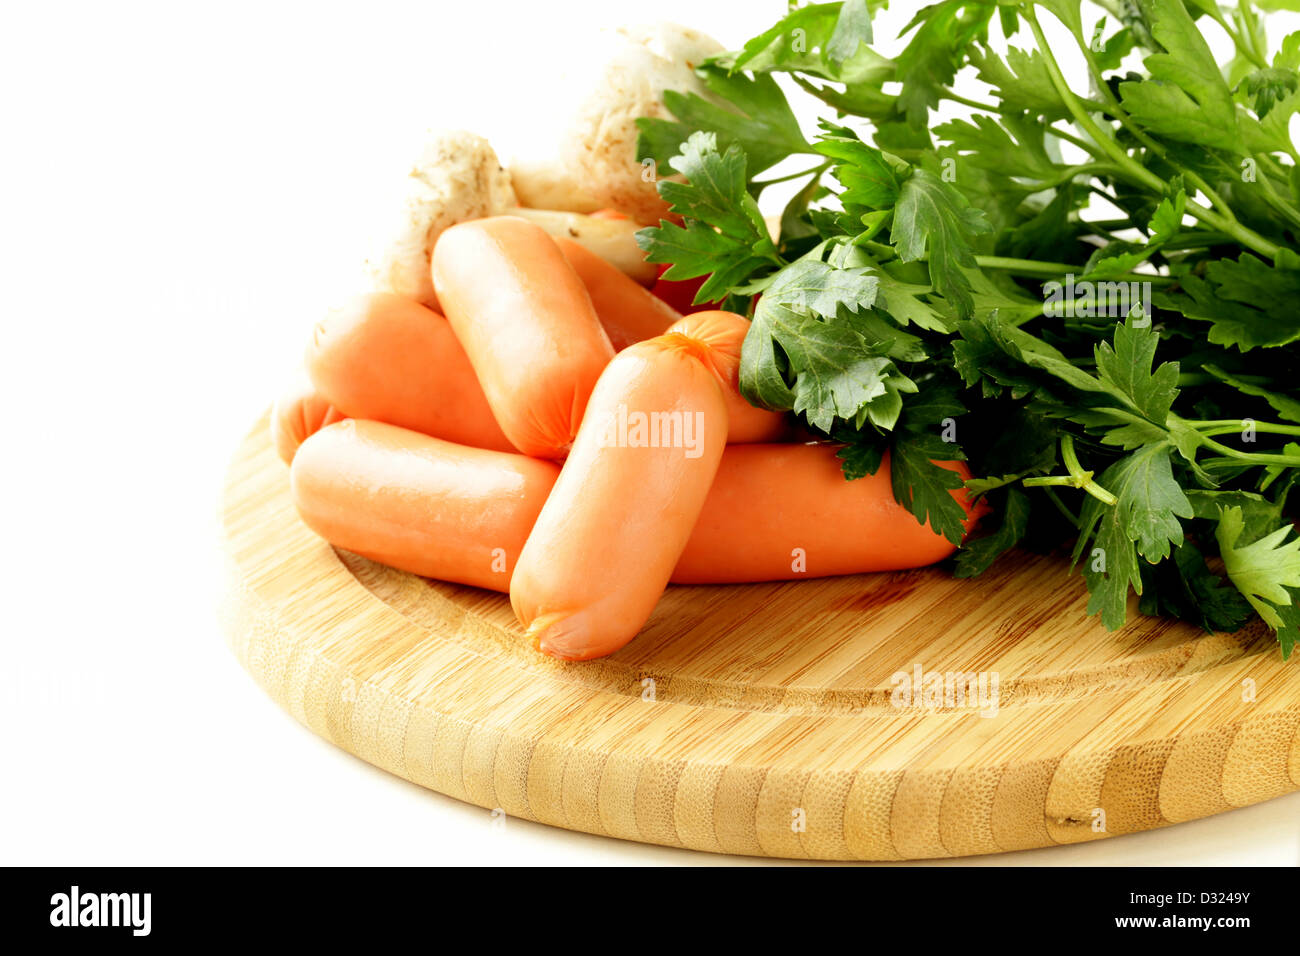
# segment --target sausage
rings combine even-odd
[[[504,451],[515,451],[494,417],[463,348],[445,317],[411,299],[391,293],[377,293],[357,297],[331,312],[316,327],[306,355],[307,370],[318,391],[345,417],[378,420],[456,443]]]
[[[303,521],[330,543],[376,561],[420,575],[505,592],[526,539],[560,471],[555,464],[511,453],[466,447],[392,425],[367,420],[348,420],[323,428],[300,445],[291,469],[291,496]]]
[[[753,444],[728,446],[698,522],[672,574],[672,582],[686,584],[731,583],[785,580],[921,567],[948,557],[956,548],[928,525],[922,525],[893,496],[887,457],[875,474],[850,481],[844,478],[834,446],[825,444]],[[968,480],[970,472],[963,462],[941,462]],[[970,513],[964,491],[953,492]],[[967,519],[967,531],[975,523],[973,517]]]
[[[306,377],[300,374],[297,379],[276,401],[271,412],[270,425],[272,440],[278,456],[287,464],[291,464],[298,447],[310,436],[326,425],[342,420],[346,417],[340,413],[320,394]]]
[[[540,228],[518,217],[500,216],[458,224],[442,233],[433,253],[433,279],[438,298],[479,379],[491,409],[509,441],[523,454],[551,458],[563,458],[574,438],[596,380],[614,353],[584,287],[554,241]]]
[[[698,518],[726,442],[727,409],[716,379],[706,364],[703,344],[672,333],[630,346],[611,362],[597,385],[580,432],[522,553],[510,590],[514,612],[539,651],[566,660],[587,660],[614,652],[636,636],[654,608]]]
[[[718,376],[728,408],[729,419],[728,442],[732,444],[778,441],[788,436],[790,429],[788,417],[781,413],[756,407],[748,402],[740,392],[739,375],[741,348],[751,324],[749,320],[735,313],[715,310],[697,312],[679,319],[670,329],[702,342],[708,346],[711,365]]]
[[[633,343],[660,335],[681,318],[681,314],[609,263],[574,240],[561,237],[555,241],[585,286],[598,316],[615,350],[620,351]]]

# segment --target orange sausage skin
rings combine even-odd
[[[671,577],[673,583],[690,584],[753,582],[796,579],[922,567],[946,558],[956,549],[947,539],[922,524],[893,498],[888,457],[875,474],[849,481],[844,478],[833,446],[822,444],[753,444],[728,446],[698,522]],[[970,471],[963,462],[940,463],[969,479]],[[963,490],[954,494],[971,512]],[[967,532],[974,524],[975,516],[966,522]]]
[[[614,353],[583,284],[554,241],[539,227],[518,217],[502,216],[461,223],[446,230],[436,242],[432,264],[433,280],[439,300],[480,381],[489,404],[506,437],[523,454],[548,458],[563,458],[574,439],[596,380]]]
[[[748,319],[735,313],[717,310],[692,313],[679,319],[670,329],[702,342],[708,346],[712,366],[719,379],[727,405],[729,418],[728,442],[732,444],[781,441],[790,434],[789,418],[781,413],[755,407],[744,398],[739,389],[739,372],[742,344],[751,324]]]
[[[359,296],[330,312],[316,327],[305,357],[312,383],[344,417],[381,421],[460,444],[505,451],[514,451],[495,419],[467,357],[445,317],[414,300],[387,292]]]
[[[617,355],[600,378],[574,446],[524,548],[510,591],[515,613],[540,652],[568,660],[585,660],[613,653],[632,639],[650,616],[699,516],[726,442],[726,408],[716,379],[701,356],[702,344],[671,334],[635,344]],[[660,415],[657,435],[649,429],[653,415]]]
[[[305,523],[332,544],[393,567],[420,575],[505,592],[529,532],[560,471],[555,464],[515,454],[460,446],[424,434],[373,421],[349,420],[325,427],[301,444],[291,467],[291,498]]]
[[[594,308],[615,350],[620,351],[630,345],[662,334],[681,318],[681,314],[605,259],[573,240],[561,237],[554,240],[583,283],[591,299]]]
[[[278,455],[286,464],[291,464],[298,448],[306,439],[325,426],[346,418],[325,399],[305,377],[301,377],[278,398],[273,407],[270,420],[272,440]]]

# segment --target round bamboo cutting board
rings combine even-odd
[[[937,569],[763,585],[670,588],[639,638],[609,659],[569,664],[542,657],[525,643],[504,595],[420,579],[333,549],[299,522],[289,500],[287,468],[273,454],[264,420],[245,439],[227,475],[222,513],[229,577],[224,623],[237,658],[272,697],[314,732],[379,767],[429,788],[505,814],[590,833],[716,852],[816,859],[887,860],[968,855],[1083,841],[1158,827],[1261,801],[1300,788],[1300,663],[1283,663],[1270,634],[1207,635],[1178,623],[1131,614],[1127,628],[1111,634],[1085,614],[1086,592],[1060,559],[1025,556],[968,582]]]

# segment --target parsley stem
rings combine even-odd
[[[1055,126],[1049,125],[1045,127],[1046,132],[1074,145],[1098,158],[1101,158],[1102,152],[1093,144],[1091,144],[1081,138],[1062,130],[1058,129]]]
[[[1180,234],[1167,239],[1160,248],[1168,251],[1204,248],[1229,242],[1233,238],[1221,232],[1201,230]]]
[[[1110,136],[1106,135],[1086,111],[1067,83],[1048,41],[1038,21],[1035,10],[1031,7],[1023,11],[1023,16],[1030,26],[1052,82],[1080,129],[1089,135],[1133,181],[1160,195],[1165,195],[1167,184],[1161,178],[1137,162]],[[1271,260],[1275,260],[1280,251],[1278,246],[1234,219],[1222,216],[1189,198],[1185,210],[1197,219],[1231,236],[1239,242]],[[1140,139],[1145,135],[1129,124],[1124,125]],[[1187,170],[1188,182],[1195,182],[1201,178]],[[1203,190],[1207,197],[1222,198],[1208,188]]]
[[[1223,380],[1207,373],[1199,372],[1181,372],[1178,379],[1179,388],[1207,385],[1224,385]],[[1272,380],[1267,376],[1243,374],[1239,374],[1234,377],[1247,383],[1265,386],[1269,385]],[[1195,424],[1207,424],[1212,425],[1227,424],[1227,420],[1208,421],[1204,420]]]
[[[1264,188],[1267,200],[1272,207],[1290,221],[1293,226],[1300,225],[1300,213],[1276,192],[1266,172],[1261,172],[1257,180]]]
[[[950,88],[943,88],[942,97],[980,111],[1001,115],[1007,112],[1002,106],[995,104],[982,102],[959,94]],[[1098,110],[1103,109],[1103,105],[1091,100],[1083,99],[1086,104]],[[1047,132],[1059,132],[1048,128]],[[1078,145],[1085,146],[1081,141]]]
[[[1237,50],[1254,64],[1258,68],[1263,69],[1268,67],[1269,65],[1254,48],[1252,44],[1246,42],[1239,33],[1232,28],[1216,4],[1208,4],[1204,9],[1219,25],[1231,39]]]
[[[968,98],[958,94],[950,88],[945,88],[943,92],[943,97],[950,100],[984,112],[999,114],[1003,111],[998,105],[983,102]]]
[[[1083,469],[1075,452],[1073,435],[1066,433],[1061,435],[1060,444],[1063,462],[1070,474],[1078,479],[1082,479],[1081,487],[1094,497],[1106,504],[1112,506],[1117,503],[1117,498],[1111,493],[1092,480],[1093,472]]]
[[[830,168],[832,162],[828,160],[820,165],[786,175],[765,180],[755,180],[750,183],[751,187],[761,190],[763,187],[796,179],[813,174],[818,174]]]
[[[1062,434],[1060,443],[1062,458],[1069,474],[1065,476],[1047,476],[1024,479],[1021,483],[1027,487],[1067,486],[1081,489],[1109,506],[1114,506],[1117,502],[1116,497],[1093,480],[1094,472],[1082,468],[1075,452],[1072,435]]]
[[[1027,487],[1038,487],[1059,486],[1079,488],[1083,486],[1079,478],[1069,475],[1050,475],[1048,476],[1040,476],[1023,479],[1022,484]],[[1083,472],[1087,476],[1091,476],[1091,472]]]
[[[1117,196],[1111,193],[1095,182],[1091,182],[1087,184],[1089,190],[1101,198],[1118,207],[1121,203]]]
[[[1061,167],[1058,176],[1051,180],[1040,180],[1040,185],[1044,188],[1054,188],[1072,180],[1081,175],[1109,172],[1119,172],[1118,168],[1110,163],[1093,162],[1067,167]],[[1106,196],[1113,201],[1114,197]]]
[[[1206,428],[1215,428],[1231,426],[1239,426],[1242,420],[1238,419],[1202,420],[1185,420],[1183,422],[1197,429]],[[1262,380],[1261,376],[1249,376],[1241,375],[1234,377],[1243,380]],[[1269,427],[1284,428],[1295,428],[1295,433],[1300,433],[1300,426],[1286,426],[1278,425]],[[1213,379],[1213,381],[1222,383],[1222,379]],[[1178,384],[1183,384],[1181,375]],[[1257,431],[1263,429],[1257,427]]]
[[[1190,423],[1204,436],[1229,434],[1245,431],[1247,427],[1244,420],[1203,421]],[[1250,429],[1262,433],[1300,436],[1300,426],[1291,426],[1278,424],[1258,422],[1251,420]]]
[[[1295,467],[1300,466],[1300,455],[1261,453],[1248,453],[1242,452],[1217,442],[1211,438],[1201,435],[1202,444],[1226,457],[1242,462],[1263,465],[1282,465],[1288,467]]]
[[[1129,131],[1148,151],[1162,159],[1166,159],[1165,150],[1143,130],[1133,124],[1129,116],[1107,83],[1090,46],[1080,37],[1074,37],[1098,88],[1101,92],[1105,103],[1104,111]],[[1194,170],[1184,169],[1184,178],[1205,195],[1220,214],[1235,222],[1236,218],[1231,208],[1221,196]]]
[[[1130,229],[1135,228],[1133,221],[1129,218],[1116,219],[1080,220],[1085,225],[1103,231],[1108,231]]]
[[[1035,261],[1016,258],[993,256],[975,256],[976,264],[983,268],[997,269],[1025,275],[1057,276],[1066,274],[1078,267],[1072,264]]]
[[[978,266],[987,269],[994,269],[1018,275],[1058,278],[1070,275],[1079,275],[1082,268],[1079,264],[1045,262],[998,256],[978,256],[974,257]],[[1169,284],[1175,282],[1173,278],[1156,274],[1127,272],[1120,275],[1108,278],[1108,281],[1147,281],[1158,284]]]

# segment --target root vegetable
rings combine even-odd
[[[646,262],[644,254],[635,241],[635,234],[641,227],[631,220],[521,207],[509,210],[509,214],[524,218],[538,225],[554,238],[568,238],[583,246],[641,285],[648,287],[656,281],[658,270],[654,264]]]
[[[578,104],[567,118],[557,118],[553,154],[510,163],[516,193],[523,206],[589,212],[608,207],[619,209],[641,224],[653,224],[667,214],[667,204],[657,195],[655,177],[671,175],[671,170],[648,171],[636,157],[637,117],[671,118],[662,100],[665,89],[695,93],[709,100],[715,99],[693,71],[700,62],[723,49],[717,41],[699,32],[667,22],[605,31],[594,38],[580,40],[582,57],[575,57],[564,95],[556,101]]]
[[[459,222],[497,215],[518,204],[509,176],[486,139],[462,130],[434,132],[409,173],[403,206],[381,254],[367,263],[376,290],[395,293],[436,309],[438,304],[430,276],[430,255],[441,232]]]

